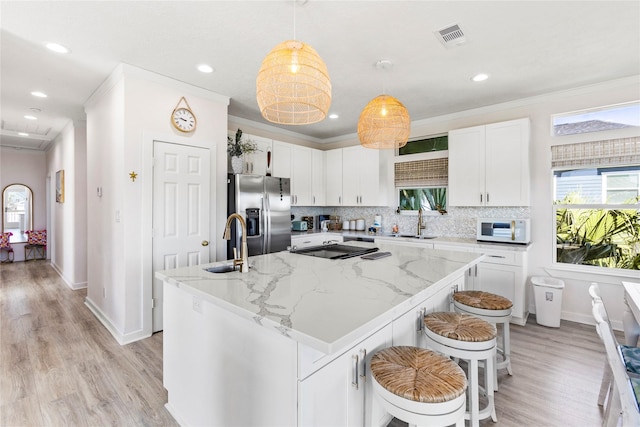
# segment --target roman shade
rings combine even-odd
[[[594,141],[562,145],[556,145],[551,147],[553,168],[575,168],[597,166],[597,167],[612,166],[620,166],[636,164],[640,164],[640,137],[625,138]]]
[[[448,182],[448,158],[439,158],[437,159],[421,160],[405,162],[395,163],[395,187],[422,187],[447,186]]]

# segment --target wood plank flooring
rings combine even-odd
[[[173,426],[177,424],[163,406],[167,398],[162,382],[162,333],[155,334],[150,338],[121,347],[84,305],[85,290],[71,291],[45,260],[0,265],[0,426]],[[526,327],[512,326],[512,361],[514,376],[509,377],[503,369],[499,374],[500,389],[496,396],[498,423],[483,419],[481,426],[509,427],[514,426],[601,426],[602,414],[596,402],[605,358],[603,349],[594,327],[563,321],[560,329],[538,326],[531,317]],[[394,420],[389,426],[405,426],[402,422]]]
[[[155,334],[150,338],[124,346],[119,345],[84,304],[86,290],[72,291],[66,286],[47,261],[31,261],[0,265],[0,426],[178,426],[164,406],[168,397],[162,385],[162,334]]]

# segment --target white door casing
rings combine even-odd
[[[209,262],[209,253],[210,165],[210,153],[208,149],[154,140],[153,199],[153,217],[152,221],[153,235],[153,271],[203,264]],[[154,277],[153,282],[152,297],[154,301],[152,327],[153,333],[162,330],[162,282]]]

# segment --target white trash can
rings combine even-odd
[[[531,279],[533,285],[536,311],[536,319],[538,324],[550,327],[560,327],[560,322],[562,299],[562,293],[565,285],[562,280],[550,277],[533,276]]]

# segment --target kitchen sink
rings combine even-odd
[[[421,239],[433,239],[437,237],[437,236],[418,235],[412,234],[389,234],[390,237],[410,238]]]
[[[228,264],[226,265],[222,265],[213,267],[205,268],[205,271],[212,273],[226,273],[230,272],[237,271],[232,264]]]

